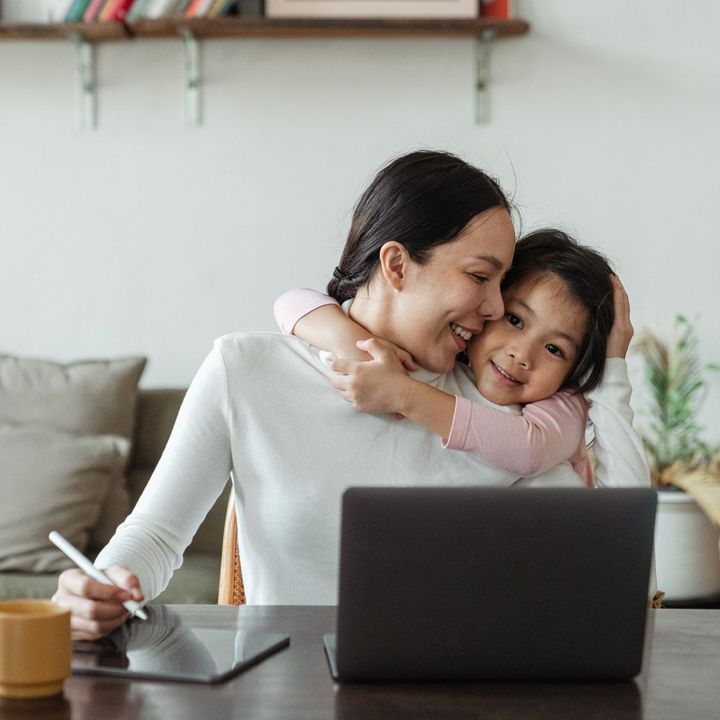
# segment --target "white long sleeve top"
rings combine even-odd
[[[297,338],[273,333],[238,333],[218,338],[189,388],[167,446],[146,489],[136,507],[95,561],[98,568],[120,563],[138,576],[147,600],[154,598],[165,588],[198,527],[231,475],[234,488],[244,580],[248,604],[335,604],[341,496],[346,487],[378,485],[464,485],[509,486],[517,484],[518,476],[483,465],[467,453],[445,450],[439,440],[420,426],[388,416],[359,413],[346,403],[328,381],[331,373],[315,350]],[[649,475],[643,454],[631,426],[631,411],[624,401],[630,387],[620,368],[615,382],[605,383],[596,391],[590,411],[596,430],[596,451],[603,469],[598,473],[604,485],[649,485]],[[447,392],[481,402],[468,370],[460,365],[452,373],[441,375],[422,370],[414,375]],[[568,462],[521,484],[532,485],[583,485]]]

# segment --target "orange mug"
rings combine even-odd
[[[54,695],[62,692],[65,678],[71,674],[71,652],[70,611],[50,601],[44,600],[13,600],[0,602],[0,697],[11,698],[28,698]]]

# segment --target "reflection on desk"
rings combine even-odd
[[[358,685],[347,684],[337,687],[335,694],[335,720],[367,720],[371,717],[399,717],[412,720],[435,720],[444,716],[452,708],[451,717],[455,720],[537,719],[558,720],[562,718],[577,720],[642,720],[642,706],[640,690],[634,681],[597,683],[567,683],[511,682],[480,684],[463,683],[455,685],[450,692],[446,684],[435,686],[428,684]],[[402,693],[402,711],[397,706],[399,693]]]
[[[170,609],[161,608],[147,608],[153,622],[132,621],[120,627],[107,638],[97,642],[74,642],[73,647],[72,669],[73,673],[196,682],[217,682],[237,674],[288,644],[287,635],[227,628],[205,628],[184,626]]]

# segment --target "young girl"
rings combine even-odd
[[[401,414],[442,437],[445,447],[465,451],[492,466],[530,479],[568,460],[585,484],[594,485],[585,443],[587,405],[582,395],[597,388],[606,365],[606,352],[620,356],[610,361],[608,384],[615,387],[614,408],[625,425],[621,436],[637,439],[630,427],[629,387],[624,376],[624,356],[630,335],[625,329],[621,347],[607,346],[614,319],[614,300],[618,303],[618,324],[629,327],[626,295],[604,257],[557,230],[540,230],[518,241],[513,266],[503,283],[505,317],[486,323],[483,332],[471,336],[461,328],[454,328],[457,335],[468,342],[467,353],[476,387],[487,405],[450,395],[409,375],[406,370],[415,367],[408,355],[383,340],[371,339],[327,297],[308,291],[291,291],[275,302],[276,317],[281,327],[316,345],[321,341],[338,356],[345,355],[351,340],[373,358],[368,361],[339,357],[328,364],[339,375],[331,381],[346,400],[365,412]],[[612,478],[609,484],[622,485],[624,478]],[[628,476],[628,485],[637,483]]]

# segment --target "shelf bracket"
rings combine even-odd
[[[477,124],[484,124],[490,121],[490,101],[489,94],[490,72],[490,59],[492,43],[496,35],[495,30],[490,28],[483,31],[481,35],[475,41],[475,119]]]
[[[184,38],[185,58],[185,121],[188,126],[197,127],[201,125],[201,72],[200,49],[198,40],[188,28],[183,28],[181,32]]]
[[[75,43],[78,67],[80,96],[79,103],[79,127],[81,131],[87,131],[95,129],[97,122],[97,115],[96,110],[97,106],[96,87],[97,89],[95,66],[95,46],[78,33],[72,33],[71,40]]]

